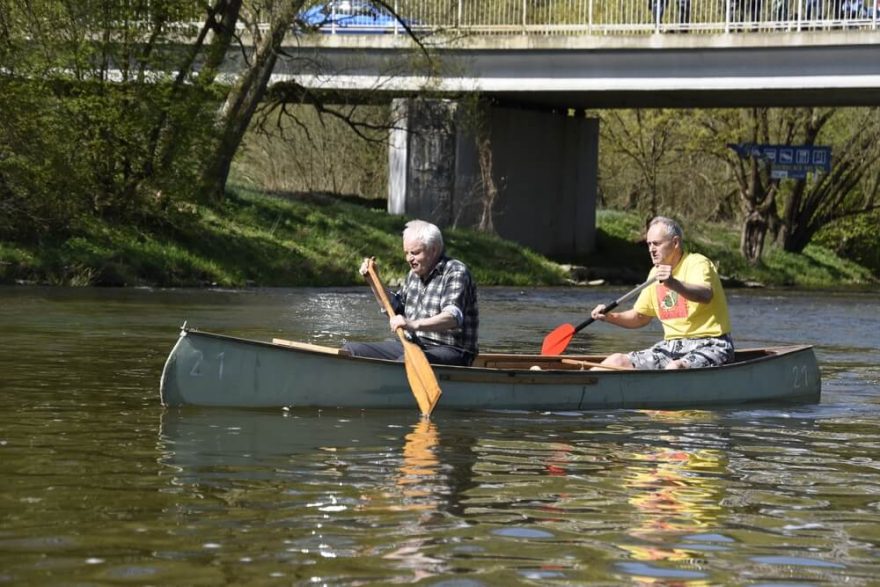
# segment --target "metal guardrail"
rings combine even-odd
[[[880,0],[438,0],[389,0],[389,4],[417,31],[494,35],[527,34],[536,35],[630,35],[661,33],[678,33],[779,32],[840,29],[877,29],[880,22]],[[357,32],[380,32],[400,34],[405,31],[397,23],[358,26]],[[328,0],[317,4],[336,7],[341,11],[362,10],[363,0]],[[344,26],[322,26],[321,31],[330,34],[342,34],[356,32]]]

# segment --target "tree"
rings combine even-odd
[[[306,0],[289,0],[279,3],[272,0],[255,1],[245,25],[254,41],[253,55],[235,83],[229,88],[222,106],[218,112],[215,125],[216,137],[203,169],[201,185],[206,195],[215,199],[222,198],[233,159],[260,104],[266,98],[269,81],[279,55],[283,50],[283,42],[293,26],[301,32],[310,32],[316,25],[302,22],[296,18],[310,2]],[[351,116],[351,110],[328,108],[319,96],[293,82],[289,82],[284,92],[302,97],[314,105],[318,111],[346,120],[357,133],[363,126],[371,126]],[[418,47],[424,49],[409,26],[397,13],[391,3],[383,0],[371,0],[372,4],[378,6],[398,20],[401,26]],[[226,7],[230,22],[234,21],[237,14],[236,2],[240,4],[241,0],[229,0]],[[229,48],[230,35],[219,42],[212,52],[218,53]],[[269,23],[265,29],[262,25],[267,19]]]
[[[187,79],[188,67],[179,67],[181,51],[171,50],[178,23],[192,21],[192,13],[182,10],[182,3],[166,0],[65,2],[53,0],[29,0],[0,5],[0,44],[4,65],[0,72],[0,91],[4,92],[0,154],[0,165],[5,203],[32,238],[63,238],[86,216],[128,221],[152,217],[170,192],[181,192],[181,186],[193,185],[193,173],[201,159],[208,102],[217,100],[211,89],[193,86]],[[183,57],[194,63],[202,41],[197,39]]]
[[[35,204],[53,201],[52,194],[63,193],[65,202],[77,202],[77,212],[130,221],[161,217],[173,199],[197,198],[218,200],[223,196],[232,160],[257,109],[266,94],[269,80],[287,35],[312,33],[316,26],[297,19],[309,0],[214,0],[196,5],[168,0],[87,0],[79,3],[62,0],[25,0],[0,4],[0,95],[28,107],[3,107],[0,140],[0,208],[15,210],[19,217],[33,223],[36,212],[44,219],[42,234],[54,234],[70,216],[70,205],[65,212],[59,198],[52,213]],[[233,50],[246,57],[232,84],[224,82],[218,75]],[[383,0],[372,0],[393,14],[393,9]],[[47,130],[34,138],[32,128]]]
[[[840,219],[869,213],[880,208],[878,197],[878,173],[880,129],[880,108],[856,110],[851,109],[844,112],[810,109],[810,118],[805,118],[802,130],[805,144],[815,145],[821,134],[836,144],[833,158],[834,164],[830,173],[813,176],[811,180],[797,180],[783,208],[781,238],[784,251],[801,252],[820,229]]]
[[[740,242],[740,252],[751,263],[757,263],[763,251],[768,230],[776,230],[779,223],[776,200],[780,181],[771,177],[770,168],[754,157],[740,158],[727,148],[729,144],[738,142],[756,144],[771,143],[771,136],[785,135],[780,140],[785,145],[791,140],[793,125],[783,125],[784,129],[774,132],[771,128],[772,122],[767,109],[754,108],[738,110],[712,112],[703,118],[703,127],[709,131],[708,137],[711,143],[706,149],[716,154],[728,165],[736,185],[742,212],[742,226]]]
[[[876,187],[872,190],[863,189],[863,182],[880,159],[880,126],[877,109],[834,109],[812,108],[782,109],[753,108],[744,110],[704,111],[702,118],[706,148],[727,163],[737,186],[742,209],[741,252],[750,263],[758,263],[769,235],[772,241],[779,238],[785,251],[801,252],[818,230],[837,219],[876,210]],[[806,145],[829,144],[833,146],[833,168],[830,174],[812,174],[807,179],[785,180],[772,177],[770,164],[755,157],[741,157],[725,146],[731,143]]]
[[[648,211],[652,217],[659,214],[661,196],[660,193],[661,177],[673,167],[679,145],[677,141],[677,119],[672,110],[648,110],[638,109],[630,111],[610,111],[603,114],[602,137],[606,145],[622,159],[629,161],[637,172],[638,184],[630,188],[629,206],[635,207],[647,200]]]

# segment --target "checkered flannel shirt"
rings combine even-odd
[[[478,349],[478,328],[479,320],[476,287],[466,266],[458,260],[449,258],[443,255],[424,283],[415,273],[411,271],[402,287],[395,295],[395,310],[400,313],[401,305],[407,320],[416,320],[432,317],[445,310],[455,316],[459,324],[458,328],[442,332],[427,332],[417,331],[415,341],[424,346],[435,345],[451,346],[477,355]]]

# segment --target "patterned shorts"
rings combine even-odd
[[[628,357],[636,369],[664,369],[668,363],[674,360],[683,360],[689,368],[697,368],[720,365],[732,361],[734,357],[734,345],[729,333],[719,337],[685,339],[663,340],[648,349],[629,353]]]

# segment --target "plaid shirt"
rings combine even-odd
[[[478,351],[477,336],[479,320],[476,287],[466,266],[461,262],[443,255],[424,282],[411,270],[402,287],[395,295],[395,309],[399,314],[401,309],[408,320],[415,320],[433,317],[448,308],[453,315],[457,315],[460,327],[441,332],[428,332],[416,331],[414,340],[423,346],[436,345],[452,346],[476,355]]]

